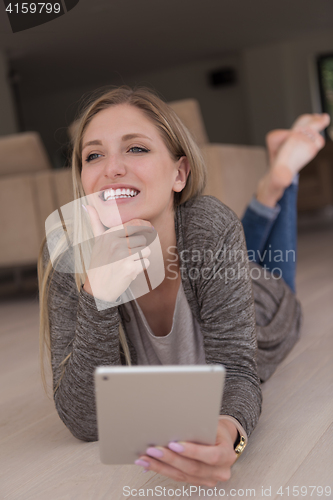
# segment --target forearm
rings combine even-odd
[[[221,410],[221,414],[231,415],[239,421],[249,436],[257,424],[261,410],[261,391],[256,362],[257,350],[255,315],[253,295],[243,231],[240,222],[236,221],[234,227],[230,227],[227,237],[219,243],[218,248],[225,250],[224,254],[225,258],[221,260],[219,266],[215,263],[216,275],[219,279],[214,278],[209,281],[209,294],[206,288],[203,296],[205,314],[201,315],[207,324],[204,341],[207,364],[222,364],[226,369],[226,377]]]
[[[48,304],[54,396],[56,408],[60,417],[75,437],[89,441],[97,439],[97,430],[94,385],[93,377],[95,368],[100,365],[121,364],[119,348],[119,317],[117,307],[112,307],[101,311],[97,310],[94,298],[83,290],[78,293],[73,276],[56,273],[51,282]]]
[[[236,377],[228,380],[225,385],[220,415],[229,415],[235,418],[241,425],[244,429],[247,435],[250,436],[257,424],[260,416],[261,410],[262,397],[259,382],[253,381],[253,382],[241,377]]]

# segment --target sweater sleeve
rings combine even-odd
[[[121,365],[119,342],[119,316],[117,306],[98,311],[93,297],[82,289],[78,292],[73,274],[67,274],[54,271],[49,281],[50,285],[48,299],[51,357],[55,406],[61,419],[75,437],[87,441],[98,440],[97,429],[94,381],[94,371],[97,366],[104,365]],[[48,258],[48,252],[44,248],[44,263]]]
[[[262,394],[257,369],[257,345],[254,301],[245,240],[242,225],[235,216],[226,227],[225,231],[219,236],[210,263],[201,267],[201,274],[207,278],[200,280],[197,292],[199,297],[201,321],[204,333],[204,342],[207,364],[215,363],[223,364],[226,369],[226,379],[221,409],[220,413],[236,418],[244,428],[249,436],[257,424],[261,411]]]

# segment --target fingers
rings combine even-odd
[[[136,252],[138,248],[142,248],[146,247],[147,243],[147,239],[142,235],[139,235],[135,236],[131,236],[126,238],[127,245],[130,255]]]
[[[141,219],[133,219],[129,221],[125,223],[124,222],[124,227],[131,226],[143,226],[148,227],[153,229],[153,228],[152,224],[148,221]]]
[[[132,263],[133,269],[132,268],[133,275],[133,279],[134,279],[142,272],[148,268],[150,264],[149,260],[145,258],[146,259],[139,259],[135,261]]]
[[[125,236],[127,237],[139,232],[146,232],[144,231],[153,232],[154,230],[152,224],[148,221],[140,219],[133,219],[127,222],[122,225],[115,226],[106,230],[99,217],[97,210],[93,206],[89,205],[82,205],[86,210],[89,216],[89,219],[92,227],[93,233],[95,237],[99,236],[105,233],[109,233],[114,232],[118,230],[125,229]]]
[[[151,251],[149,247],[138,247],[135,251],[135,253],[129,257],[126,257],[130,260],[137,261],[141,259],[146,260],[147,260],[147,258],[151,253]]]
[[[189,458],[180,455],[162,447],[156,448],[147,448],[146,455],[140,456],[140,460],[142,460],[146,463],[145,468],[167,476],[177,481],[185,481],[197,485],[215,486],[218,481],[225,481],[229,479],[231,475],[231,465],[226,463],[216,465],[208,464]],[[157,451],[164,454],[159,459],[155,458],[150,454],[155,454]]]
[[[149,222],[149,225],[135,225],[126,223],[124,226],[125,234],[127,237],[137,233],[151,233],[155,230],[154,229],[150,224]]]
[[[146,468],[160,474],[168,477],[178,482],[188,482],[185,474],[179,470],[172,466],[156,460],[154,460],[150,457],[143,456],[135,462],[138,465],[144,466]],[[193,482],[191,481],[192,484],[196,484]],[[140,463],[142,460],[142,464]],[[143,464],[149,464],[148,465]]]
[[[105,229],[102,223],[96,210],[93,206],[88,205],[84,207],[87,209],[85,210],[87,210],[90,221],[94,236],[96,237],[101,235],[105,233]]]
[[[179,451],[180,456],[190,458],[209,465],[216,465],[224,463],[232,463],[236,460],[237,456],[232,447],[228,446],[228,442],[221,442],[217,445],[213,446],[201,445],[189,442],[183,442],[181,443],[169,443],[169,448],[173,450],[180,450],[179,444],[183,449],[183,451]]]

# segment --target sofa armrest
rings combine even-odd
[[[36,200],[33,179],[31,175],[16,175],[18,176],[0,178],[0,225],[1,229],[0,248],[0,267],[14,267],[18,265],[29,265],[37,262],[39,247],[41,241],[40,237],[36,205]]]
[[[232,209],[237,215],[240,218],[255,192],[259,179],[263,176],[267,169],[267,162],[266,151],[264,147],[213,144],[205,144],[201,149],[207,166],[208,174],[208,182],[204,194],[214,196]]]

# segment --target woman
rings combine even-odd
[[[89,441],[97,439],[93,371],[97,365],[124,364],[170,364],[221,363],[226,367],[227,375],[215,447],[189,443],[170,443],[168,448],[152,447],[135,463],[175,479],[197,485],[215,485],[217,481],[229,479],[231,467],[241,449],[257,423],[261,409],[260,378],[265,381],[296,341],[299,333],[300,307],[288,284],[269,273],[251,279],[251,269],[263,270],[257,263],[248,264],[242,225],[232,211],[214,198],[200,196],[205,186],[205,168],[199,149],[184,126],[169,107],[149,91],[121,88],[107,92],[90,104],[82,115],[75,139],[72,159],[75,199],[103,194],[97,202],[104,205],[109,198],[116,202],[118,213],[110,218],[93,203],[78,215],[73,230],[80,234],[82,219],[88,215],[95,238],[89,268],[82,267],[75,275],[53,271],[46,245],[42,245],[39,264],[41,307],[41,345],[50,346],[55,404],[60,417],[77,438]],[[265,248],[283,210],[274,206],[299,169],[310,160],[324,144],[317,131],[323,128],[327,119],[319,116],[305,124],[296,124],[297,131],[276,133],[270,137],[271,169],[259,185],[256,199],[246,212],[244,223],[255,227],[260,237],[253,242],[254,250]],[[117,305],[117,300],[144,269],[137,256],[140,249],[146,269],[150,264],[150,253],[142,236],[154,230],[158,233],[165,266],[165,279],[157,288],[131,302]],[[121,223],[127,230],[126,244],[135,252],[101,269],[95,264],[104,248],[101,236],[110,236]],[[116,235],[107,250],[113,258],[120,238]],[[80,258],[73,249],[75,267]],[[257,368],[257,335],[259,343]],[[295,148],[302,151],[295,155]]]

